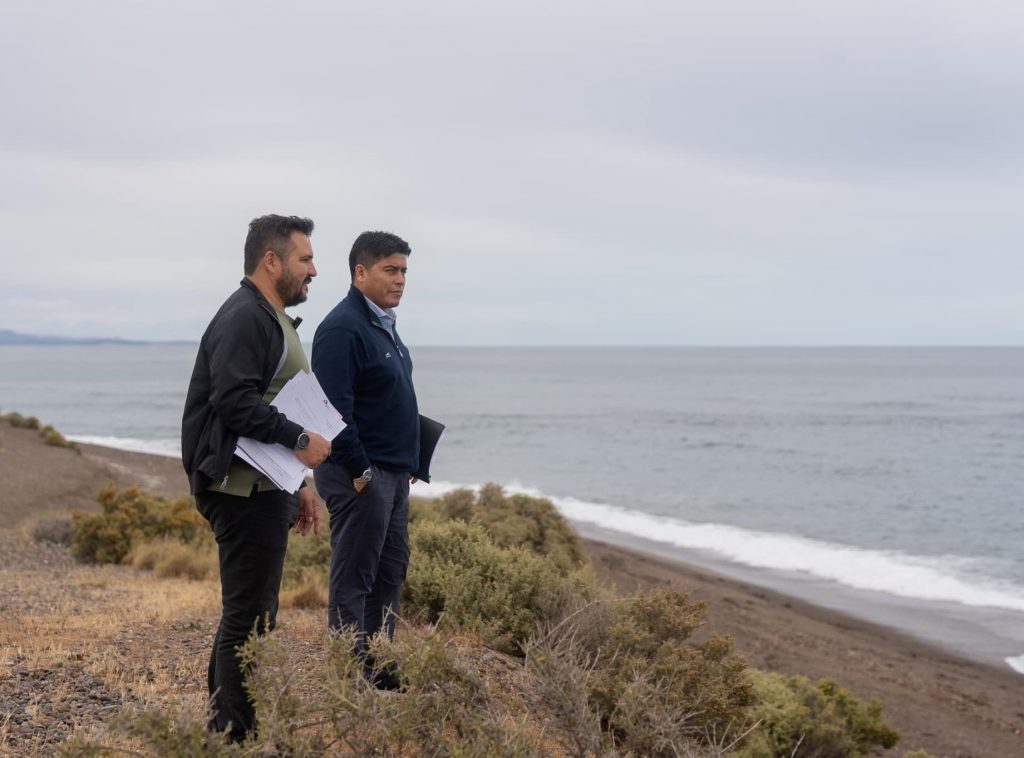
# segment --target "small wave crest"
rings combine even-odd
[[[1010,582],[958,569],[970,562],[959,556],[917,556],[894,552],[866,549],[786,534],[761,532],[733,526],[711,523],[694,523],[606,504],[589,502],[570,497],[552,497],[534,489],[513,483],[506,486],[505,491],[549,498],[570,521],[589,524],[636,538],[705,553],[712,557],[755,568],[801,573],[857,589],[928,601],[949,602],[975,607],[990,607],[1024,612],[1024,588]],[[442,495],[462,486],[475,489],[479,485],[461,485],[449,482],[415,485],[414,494],[430,497]]]
[[[1009,666],[1019,673],[1024,674],[1024,655],[1006,658],[1005,661]]]
[[[144,440],[145,439],[102,436],[80,435],[68,435],[68,439],[75,442],[100,446],[133,452],[137,452],[176,458],[180,458],[181,454],[180,440],[176,438],[170,439]]]

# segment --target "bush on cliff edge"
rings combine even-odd
[[[65,448],[81,453],[76,443],[69,441],[59,432],[50,425],[43,425],[36,417],[30,416],[26,417],[16,412],[0,415],[0,421],[6,421],[11,427],[38,431],[46,445]]]
[[[831,758],[863,756],[874,746],[890,747],[899,736],[882,721],[878,702],[865,704],[832,682],[815,682],[749,670],[725,637],[712,636],[699,643],[692,638],[704,621],[704,607],[678,592],[660,588],[635,598],[613,599],[600,590],[589,571],[567,568],[580,565],[561,529],[571,530],[553,509],[510,498],[495,487],[482,494],[489,510],[487,518],[477,518],[483,501],[467,491],[452,494],[439,508],[417,503],[411,522],[412,560],[403,596],[403,616],[439,625],[442,630],[478,635],[489,647],[525,657],[534,676],[550,739],[574,755],[720,755],[733,749],[740,758],[759,758],[795,754]],[[135,563],[156,569],[170,549],[178,563],[199,563],[208,550],[210,562],[184,573],[208,576],[217,573],[209,529],[188,498],[167,500],[132,489],[121,492],[111,487],[99,493],[100,515],[75,514],[73,552],[83,561]],[[329,545],[325,535],[293,541],[289,549],[283,599],[292,584],[295,604],[322,606]],[[548,527],[524,528],[525,512],[535,508],[549,521]],[[367,708],[385,704],[370,699]]]
[[[439,625],[446,629],[477,633],[489,647],[519,656],[523,646],[542,619],[546,605],[564,586],[573,585],[579,593],[594,594],[593,580],[581,573],[565,576],[551,560],[522,548],[498,546],[480,526],[459,521],[417,523],[410,531],[411,548],[415,558],[410,565],[402,596],[403,614],[413,619]]]
[[[565,575],[587,565],[586,551],[578,535],[549,499],[516,494],[506,494],[500,485],[489,483],[483,485],[478,492],[465,488],[454,490],[432,501],[413,503],[410,515],[411,525],[423,521],[462,521],[480,526],[497,546],[506,548],[517,547],[547,558]]]
[[[761,722],[736,754],[736,758],[773,758],[779,755],[791,755],[799,745],[799,754],[819,758],[854,758],[867,755],[876,747],[891,748],[899,741],[899,734],[882,720],[882,705],[876,700],[865,703],[830,679],[813,682],[803,676],[788,676],[749,668],[747,675],[753,685],[756,702],[751,710],[751,717]]]
[[[205,522],[196,510],[190,497],[184,497],[171,500],[145,493],[135,487],[120,491],[111,486],[101,490],[97,497],[102,511],[98,514],[75,513],[72,518],[74,534],[71,544],[71,552],[79,561],[101,563],[122,563],[136,543],[172,538],[185,543],[195,541],[200,531],[206,529]]]

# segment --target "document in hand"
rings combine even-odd
[[[344,428],[345,424],[340,414],[330,403],[314,374],[301,371],[284,385],[271,405],[291,420],[301,425],[305,430],[317,433],[329,440],[333,440]],[[235,453],[274,482],[280,489],[294,493],[300,488],[305,476],[306,468],[298,459],[292,449],[278,444],[268,444],[244,437],[239,439]]]
[[[420,430],[420,454],[418,468],[411,475],[421,481],[429,483],[431,475],[429,470],[433,454],[444,432],[445,425],[420,414],[419,418]]]

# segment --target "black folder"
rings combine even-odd
[[[418,468],[411,475],[417,479],[429,483],[430,479],[430,465],[436,447],[442,436],[446,425],[422,415],[419,417],[420,431],[420,452]]]

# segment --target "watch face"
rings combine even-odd
[[[297,439],[296,446],[299,449],[305,449],[308,445],[310,440],[308,435],[304,432],[299,435]]]

